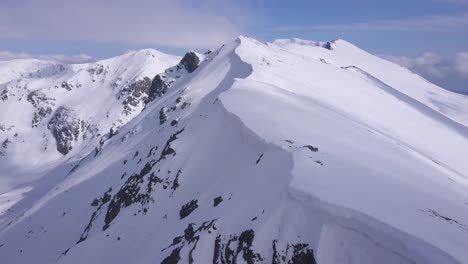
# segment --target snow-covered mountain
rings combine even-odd
[[[325,264],[369,263],[468,263],[468,97],[447,91],[430,83],[406,69],[365,52],[345,41],[319,42],[291,39],[262,43],[246,37],[241,37],[217,49],[201,54],[191,51],[182,58],[147,49],[92,64],[67,65],[38,61],[14,61],[0,63],[0,103],[2,130],[0,137],[5,147],[0,158],[0,259],[6,263],[315,263]]]
[[[148,49],[130,53],[117,57],[89,64],[67,65],[31,59],[0,62],[0,129],[0,164],[10,175],[0,180],[0,192],[11,182],[18,183],[16,179],[24,176],[29,171],[47,168],[49,163],[60,163],[69,157],[85,155],[103,140],[141,112],[148,97],[154,76],[179,62],[179,57]],[[23,165],[26,160],[29,166]]]

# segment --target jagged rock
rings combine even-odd
[[[197,69],[200,62],[200,60],[196,54],[192,51],[187,53],[186,53],[180,63],[180,65],[186,69],[188,73],[191,73]]]
[[[215,198],[214,197],[214,201],[213,206],[215,207],[219,205],[223,200],[224,199],[220,196],[219,196]]]
[[[318,152],[318,148],[310,145],[305,145],[304,147],[308,149],[313,152]]]
[[[0,94],[0,98],[3,102],[4,101],[8,100],[9,96],[8,98],[8,91],[9,93],[8,89],[4,89]]]
[[[197,207],[198,209],[198,201],[194,199],[194,200],[191,201],[182,206],[182,207],[179,214],[180,214],[180,219],[182,219],[186,217],[192,213]]]
[[[59,107],[56,111],[54,115],[49,122],[47,127],[52,133],[57,143],[57,150],[64,155],[68,154],[72,149],[73,142],[78,140],[80,129],[80,118],[76,117],[73,110],[63,107]]]
[[[149,95],[152,82],[149,77],[144,77],[144,78],[133,83],[129,87],[122,90],[120,96],[130,93],[130,95],[123,101],[124,109],[123,113],[127,115],[133,112],[133,109],[142,103],[148,100]]]
[[[61,87],[67,90],[67,91],[71,91],[73,87],[73,85],[66,82],[62,82],[61,85]]]
[[[166,120],[167,122],[167,116],[166,111],[168,110],[164,107],[160,109],[159,116],[160,125],[161,125],[165,123]]]
[[[330,50],[334,50],[333,49],[331,42],[327,42],[327,43],[323,45],[323,48]]]
[[[153,174],[150,175],[148,184],[145,189],[142,184],[144,177],[149,174],[156,162],[152,160],[147,162],[140,172],[132,174],[126,181],[125,183],[117,192],[112,198],[108,207],[105,217],[105,224],[102,230],[105,230],[109,227],[111,222],[117,217],[121,209],[129,206],[136,203],[140,203],[142,206],[146,206],[149,202],[153,202],[154,200],[151,195],[153,189],[153,185],[159,182],[161,182],[160,179]],[[144,209],[148,210],[146,207]]]
[[[52,113],[52,108],[55,104],[55,99],[47,96],[42,92],[38,90],[37,90],[30,92],[27,96],[27,101],[31,103],[37,110],[37,111],[33,113],[32,126],[33,127],[37,127],[43,119]]]
[[[8,139],[4,140],[0,148],[0,156],[5,156],[6,154],[6,150],[8,147],[8,145],[13,141],[11,141],[7,138]]]
[[[38,107],[40,103],[45,102],[55,101],[55,99],[48,97],[42,92],[38,90],[34,90],[36,91],[31,91],[27,96],[27,101],[31,103],[34,107]]]
[[[151,102],[152,101],[156,98],[161,96],[167,92],[169,88],[167,84],[163,81],[160,75],[159,74],[154,77],[154,78],[149,89],[149,92],[147,102]]]

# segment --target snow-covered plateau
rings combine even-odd
[[[343,40],[317,42],[298,39],[284,39],[266,43],[242,36],[232,42],[202,54],[192,51],[180,57],[148,49],[89,64],[70,65],[29,59],[0,62],[0,263],[201,263],[376,264],[398,263],[413,264],[468,263],[468,97],[445,90],[402,67],[366,52]]]

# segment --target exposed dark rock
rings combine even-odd
[[[178,181],[180,174],[183,172],[179,169],[177,173],[175,178],[174,179],[171,189],[173,190],[173,192],[177,190],[177,189],[180,185],[179,184],[179,179]]]
[[[5,156],[7,153],[6,148],[7,150],[8,146],[12,141],[11,142],[8,138],[2,142],[0,152],[0,157],[3,156]]]
[[[44,93],[38,90],[37,90],[30,92],[27,96],[27,101],[31,103],[34,107],[37,107],[40,103],[50,101],[55,101],[55,99],[47,97]]]
[[[57,143],[57,150],[64,155],[68,154],[72,147],[74,141],[77,141],[80,131],[80,118],[76,117],[73,110],[63,107],[59,107],[49,122],[47,127],[52,133]]]
[[[277,242],[275,239],[273,242],[273,251],[272,264],[288,263],[291,264],[317,264],[313,254],[313,250],[309,246],[308,244],[303,243],[288,245],[286,246],[286,250],[280,252],[277,247]],[[288,254],[291,248],[293,250],[292,255]]]
[[[174,119],[176,120],[172,120],[170,124],[172,126],[176,126],[178,124],[178,120]]]
[[[200,62],[200,60],[197,55],[193,52],[192,51],[187,53],[186,53],[180,63],[180,66],[184,67],[187,71],[189,73],[191,73],[197,69]]]
[[[91,204],[92,206],[97,207],[95,211],[93,213],[88,223],[88,224],[80,237],[80,238],[76,244],[78,244],[82,242],[87,239],[89,231],[90,231],[93,223],[96,219],[100,210],[102,209],[103,205],[105,205],[109,201],[111,197],[110,193],[112,192],[112,188],[109,188],[103,195],[100,199],[95,198]]]
[[[150,158],[153,154],[154,156],[154,152],[158,149],[158,146],[155,146],[151,148],[148,153],[147,158]]]
[[[166,113],[167,109],[164,107],[160,109],[159,113],[159,117],[160,125],[164,124],[167,120],[167,116]]]
[[[261,160],[264,154],[262,153],[258,158],[256,161],[256,164],[258,164]]]
[[[44,106],[46,107],[39,107],[37,111],[33,113],[32,126],[33,127],[37,127],[39,124],[44,118],[52,113],[52,108],[48,106]]]
[[[9,96],[8,95],[9,90],[8,89],[4,89],[0,94],[0,98],[3,102],[4,101],[8,100]]]
[[[185,102],[184,102],[181,107],[182,109],[186,109],[185,108],[191,105],[191,103]]]
[[[154,186],[158,183],[162,183],[164,181],[158,177],[152,172],[149,177],[147,187],[148,192],[151,193],[153,190]]]
[[[310,145],[307,145],[303,147],[310,149],[309,150],[313,152],[318,152],[318,148],[314,147]]]
[[[291,264],[316,264],[316,261],[313,254],[313,250],[308,247],[308,244],[295,244],[297,245],[293,245],[294,250],[293,251],[293,255],[291,259]]]
[[[243,253],[242,256],[245,261],[249,264],[253,264],[258,261],[262,261],[263,260],[260,254],[254,252],[252,248],[252,244],[254,239],[255,234],[253,230],[247,230],[243,232],[242,232],[238,240],[239,240],[236,257],[233,259],[236,260],[238,254],[241,252]]]
[[[31,104],[38,110],[33,113],[32,126],[33,127],[37,127],[39,124],[44,118],[52,113],[52,106],[54,106],[56,100],[53,98],[48,97],[42,92],[38,90],[37,90],[30,92],[27,96],[27,101],[31,103]]]
[[[179,256],[178,260],[180,260],[180,250],[185,247],[191,247],[188,254],[188,264],[196,263],[193,258],[193,253],[196,249],[197,244],[200,238],[201,232],[206,232],[210,233],[212,229],[213,230],[217,230],[214,224],[216,220],[207,221],[203,222],[202,225],[195,229],[196,224],[192,223],[188,224],[187,228],[184,231],[184,235],[180,236],[174,238],[172,244],[166,248],[161,251],[164,251],[172,246],[178,245],[166,259],[171,259],[171,257],[174,253],[175,250],[179,251],[178,257]]]
[[[180,248],[175,248],[172,252],[170,256],[166,257],[161,263],[162,264],[177,264],[179,262],[180,258],[180,251],[182,247],[178,247]]]
[[[216,207],[220,204],[223,200],[221,196],[216,197],[214,198],[214,202],[213,206]]]
[[[219,259],[221,258],[221,239],[221,235],[218,235],[215,240],[215,244],[214,249],[213,259],[212,263],[215,264],[219,263],[218,260]],[[224,261],[223,262],[224,264]]]
[[[166,156],[171,155],[175,156],[176,155],[176,151],[171,147],[171,143],[176,140],[178,135],[184,131],[184,128],[180,130],[172,135],[171,136],[166,143],[166,144],[163,150],[162,151],[160,156],[157,162],[161,161],[161,160],[166,158]]]
[[[67,90],[67,91],[71,91],[73,87],[73,85],[66,82],[62,82],[61,85],[61,87]]]
[[[124,95],[129,94],[123,102],[124,108],[124,113],[128,115],[132,112],[134,107],[136,107],[143,102],[144,103],[148,99],[150,92],[150,88],[153,81],[148,77],[144,77],[144,78],[133,83],[127,88],[122,89],[119,98]]]
[[[175,150],[171,147],[171,142],[176,140],[178,135],[184,131],[183,129],[170,136],[158,160],[154,160],[148,161],[139,173],[135,173],[128,177],[126,181],[116,194],[112,198],[110,202],[105,216],[103,230],[105,230],[109,227],[111,223],[118,215],[121,209],[131,206],[133,204],[139,203],[142,207],[143,214],[147,212],[149,203],[154,201],[152,194],[155,185],[164,181],[153,173],[151,173],[147,178],[148,182],[146,186],[143,185],[145,177],[150,173],[154,166],[169,155],[174,155],[176,154]],[[180,169],[176,177],[172,183],[173,185],[173,190],[177,189],[178,185],[178,181],[177,179],[181,172]],[[137,152],[134,156],[138,156]]]
[[[145,164],[145,166],[141,169],[139,173],[132,174],[126,181],[124,185],[120,189],[112,198],[105,216],[105,224],[103,230],[107,229],[112,221],[116,218],[122,208],[124,208],[136,203],[140,203],[143,207],[148,205],[148,203],[154,201],[151,195],[153,188],[154,184],[161,182],[160,179],[153,174],[150,175],[148,185],[143,190],[141,185],[144,181],[144,176],[148,174],[156,163],[153,159]]]
[[[333,48],[331,42],[327,42],[327,43],[323,45],[324,48],[329,50],[333,50]]]
[[[195,200],[193,200],[182,206],[182,207],[179,213],[180,217],[180,219],[182,219],[186,217],[192,213],[197,207],[198,209],[198,201],[194,199]]]
[[[156,98],[161,96],[167,92],[169,88],[169,86],[164,82],[159,74],[154,77],[154,78],[149,89],[149,91],[147,103],[152,101]]]

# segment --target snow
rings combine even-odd
[[[46,173],[34,173],[34,171],[50,170],[72,156],[77,158],[93,149],[100,139],[100,134],[107,134],[111,128],[115,129],[125,124],[139,113],[144,107],[143,100],[126,113],[123,102],[128,95],[123,92],[132,84],[146,77],[152,79],[157,74],[178,63],[181,57],[165,54],[151,48],[127,53],[117,57],[93,63],[69,65],[61,65],[56,63],[30,59],[0,62],[0,94],[3,90],[9,97],[0,103],[0,126],[7,130],[0,135],[0,142],[7,140],[13,142],[3,151],[7,154],[0,161],[4,173],[0,179],[0,193],[13,186],[31,181]],[[80,119],[80,134],[76,141],[72,142],[72,153],[65,157],[57,151],[55,140],[48,127],[48,122],[57,110],[62,108],[73,110],[75,118]],[[50,108],[49,112],[38,122],[31,122],[41,109]],[[29,100],[29,95],[34,92],[39,93],[46,100],[38,99]],[[28,161],[28,166],[24,166],[24,161]],[[64,88],[63,83],[71,86]]]
[[[183,263],[220,263],[229,259],[236,263],[290,263],[301,254],[311,249],[318,264],[378,263],[468,263],[468,162],[468,97],[443,90],[401,67],[365,52],[343,40],[330,41],[331,49],[325,48],[326,42],[289,39],[264,43],[242,36],[210,53],[197,54],[201,62],[195,71],[177,79],[176,58],[151,50],[142,50],[92,64],[69,65],[65,73],[26,80],[29,89],[63,82],[84,84],[80,89],[60,89],[57,101],[74,109],[80,117],[91,116],[94,123],[107,130],[120,118],[117,135],[104,138],[98,152],[94,151],[98,141],[80,142],[65,158],[54,152],[34,152],[34,137],[27,138],[31,151],[19,147],[5,156],[8,162],[0,163],[1,168],[15,177],[1,175],[0,216],[0,258],[14,263],[136,263],[161,262],[173,254]],[[123,83],[163,72],[172,83],[168,92],[126,118],[122,117],[122,107],[113,100],[116,92],[107,86],[120,77]],[[36,131],[30,127],[31,111],[25,106],[22,114],[11,104],[2,102],[1,108],[15,118],[1,119],[1,124],[15,119],[15,130]],[[180,217],[181,207],[192,201],[198,206],[184,218]],[[89,69],[100,69],[101,64],[108,75],[104,78],[89,75]],[[17,171],[24,159],[33,163]],[[222,202],[215,207],[213,202],[216,197],[222,197]],[[166,120],[162,120],[160,112],[164,107]],[[11,74],[9,86],[18,75]],[[56,90],[45,89],[47,97]]]

